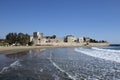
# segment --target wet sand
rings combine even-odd
[[[75,46],[14,46],[2,47],[1,45],[0,49],[0,53],[8,54],[20,52],[30,50],[37,49],[41,49],[54,48],[59,48],[72,47],[77,47]],[[79,47],[81,46],[76,46]]]
[[[0,46],[0,53],[8,54],[13,53],[24,51],[29,50],[36,49],[40,49],[53,48],[64,48],[69,47],[67,48],[74,47],[82,47],[86,45],[82,44],[74,43],[70,44],[66,43],[62,44],[64,43],[60,44],[56,43],[57,44],[52,45],[54,44],[51,44],[47,45],[49,44],[45,45],[33,46],[5,46],[7,47]],[[93,46],[106,46],[110,45],[107,43],[89,43],[91,44],[87,45],[88,47]]]
[[[55,46],[10,46],[8,47],[0,47],[0,53],[8,54],[13,53],[25,51],[35,49],[43,49],[50,48],[54,48]],[[58,46],[56,46],[56,47],[57,47]]]

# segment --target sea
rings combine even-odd
[[[42,50],[41,49],[37,49],[26,51],[9,54],[0,53],[0,80],[120,80],[120,45],[109,45],[111,46],[103,47],[83,47],[65,48],[54,48]]]

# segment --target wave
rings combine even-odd
[[[0,72],[1,73],[8,71],[8,67],[4,67]]]
[[[7,67],[3,67],[3,68],[0,72],[1,73],[9,71],[10,68],[16,68],[22,66],[19,61],[18,59],[17,61],[16,61],[12,63]]]
[[[117,50],[105,49],[94,47],[92,47],[92,49],[102,51],[106,51],[111,52],[120,53],[120,50]]]
[[[22,66],[19,61],[18,59],[17,61],[16,61],[11,64],[10,63],[10,67],[14,68],[20,66]]]
[[[88,55],[93,57],[100,58],[105,60],[114,61],[120,63],[120,54],[119,54],[115,52],[110,51],[112,52],[109,51],[101,50],[102,49],[98,50],[99,49],[95,50],[97,49],[93,49],[79,48],[75,48],[75,51]]]
[[[70,74],[61,68],[51,59],[52,55],[50,53],[50,58],[49,59],[52,64],[59,70],[64,73],[68,75],[68,77],[72,79],[73,80],[77,80],[75,78],[70,75]]]

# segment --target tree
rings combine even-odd
[[[99,43],[106,43],[108,42],[104,40],[100,40]]]
[[[52,38],[55,39],[56,37],[56,35],[53,35]]]
[[[10,44],[16,43],[15,44],[19,43],[21,45],[25,45],[29,43],[30,41],[30,35],[22,33],[17,33],[19,34],[15,33],[8,33],[6,36],[6,42],[8,42]]]
[[[30,41],[30,36],[28,34],[18,33],[17,42],[21,44],[21,45],[25,45],[29,43]]]
[[[50,36],[46,36],[46,39],[50,39]]]
[[[17,33],[8,33],[6,36],[6,42],[8,42],[10,44],[16,43],[17,39]]]
[[[31,46],[35,43],[32,41],[27,43],[29,44],[27,45]]]
[[[64,37],[64,42],[67,42],[67,36]]]
[[[26,34],[25,35],[25,39],[26,38],[25,42],[27,45],[30,41],[30,35]]]

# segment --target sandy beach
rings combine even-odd
[[[69,47],[76,47],[74,46],[11,46],[5,47],[1,46],[0,49],[0,53],[9,54],[13,53],[20,52],[28,50],[37,49],[43,49],[52,48],[56,48]]]
[[[47,46],[15,46],[3,47],[1,45],[0,49],[0,53],[8,54],[13,53],[19,52],[32,49],[37,49],[50,48],[50,45],[49,47]],[[51,45],[51,47],[52,47],[52,46]]]
[[[0,46],[0,53],[4,53],[7,54],[19,52],[27,50],[36,49],[40,49],[53,48],[59,48],[72,47],[81,47],[85,45],[81,44],[56,44],[52,45],[48,44],[50,45],[46,44],[48,45],[34,46],[7,46],[3,47],[5,46]],[[108,44],[106,43],[92,43],[88,46],[108,46]]]

